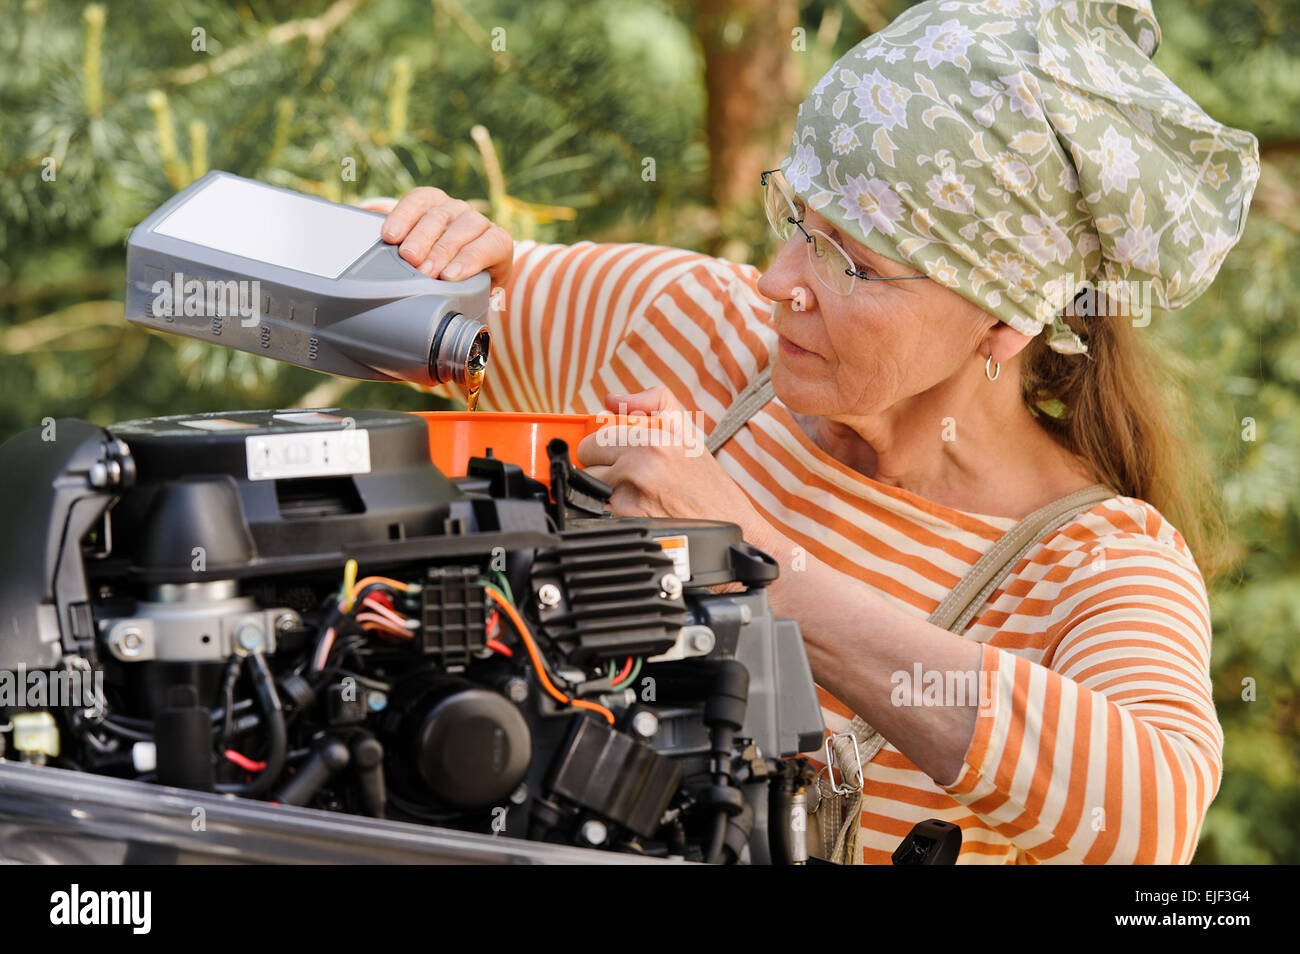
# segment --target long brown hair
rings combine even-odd
[[[1089,465],[1098,480],[1122,494],[1149,502],[1180,531],[1207,581],[1229,568],[1240,554],[1222,516],[1219,496],[1211,478],[1203,446],[1187,412],[1185,391],[1128,317],[1076,318],[1068,308],[1064,319],[1088,345],[1089,356],[1059,354],[1046,345],[1046,333],[1038,334],[1025,349],[1021,367],[1021,394],[1040,424],[1062,445]],[[1112,314],[1101,297],[1097,314]]]

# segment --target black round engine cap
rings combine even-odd
[[[531,734],[527,723],[515,705],[497,693],[479,688],[470,688],[455,692],[441,699],[425,716],[416,738],[416,762],[420,776],[438,797],[453,805],[469,808],[483,808],[502,802],[523,780],[531,760]]]

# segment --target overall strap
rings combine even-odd
[[[1010,529],[980,558],[927,620],[959,636],[1004,579],[1036,543],[1068,523],[1080,513],[1100,502],[1115,496],[1115,491],[1103,485],[1095,484],[1060,498],[1029,514]],[[837,765],[856,768],[856,775],[850,783],[859,787],[821,821],[824,843],[832,846],[828,858],[843,864],[856,864],[862,859],[857,844],[858,818],[861,802],[861,787],[865,767],[888,741],[879,732],[855,714],[846,732],[834,737],[833,748]],[[827,794],[823,783],[823,805]]]
[[[929,618],[930,622],[957,634],[961,633],[999,585],[1035,543],[1051,532],[1059,529],[1083,511],[1116,495],[1112,489],[1100,484],[1094,484],[1058,499],[1029,514],[1010,529],[980,558]]]
[[[771,363],[742,390],[706,439],[706,447],[710,453],[714,453],[758,411],[773,399],[774,393],[771,383]]]

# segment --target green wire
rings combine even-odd
[[[504,592],[501,588],[491,581],[485,578],[480,578],[475,581],[480,584],[487,590],[494,591],[513,606],[513,601],[506,592]]]
[[[511,588],[508,579],[502,571],[492,571],[495,576],[499,579],[500,585],[499,589],[511,604],[515,602]]]
[[[618,691],[625,688],[633,682],[641,670],[642,664],[642,657],[636,657],[633,667],[628,677],[622,682],[611,686],[611,691]],[[611,669],[610,676],[614,676],[613,667],[613,662],[611,661]]]

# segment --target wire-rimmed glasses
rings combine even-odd
[[[887,281],[910,280],[927,276],[909,276],[893,278],[868,275],[862,267],[856,264],[843,247],[821,230],[804,227],[804,203],[793,195],[780,169],[762,171],[761,180],[765,212],[769,223],[781,242],[787,242],[798,229],[805,241],[812,270],[822,284],[837,294],[846,296],[852,293],[855,279],[866,281]]]

